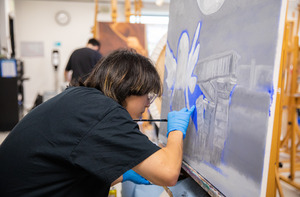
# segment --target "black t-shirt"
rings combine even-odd
[[[99,52],[87,47],[83,48],[81,48],[74,51],[71,55],[68,62],[66,67],[65,70],[68,71],[72,70],[73,72],[72,77],[72,81],[78,81],[81,77],[84,81],[92,70],[96,63],[100,60],[102,56]]]
[[[55,97],[40,105],[25,116],[10,133],[0,147],[0,196],[65,196],[107,196],[111,183],[128,170],[134,167],[159,149],[156,145],[149,141],[147,137],[139,131],[138,125],[134,122],[127,111],[115,101],[105,96],[98,89],[82,87],[71,87]]]

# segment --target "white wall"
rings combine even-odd
[[[13,13],[14,9],[13,0],[0,0],[0,22],[1,26],[0,31],[0,53],[1,57],[10,58],[11,50],[10,40],[9,33],[9,15]]]
[[[25,73],[25,77],[29,77],[30,79],[24,82],[24,95],[25,93],[24,103],[25,109],[31,108],[38,93],[42,94],[50,92],[55,90],[55,73],[51,61],[51,54],[53,49],[58,49],[60,53],[60,66],[58,72],[58,81],[61,86],[65,85],[63,78],[64,69],[70,55],[74,49],[85,46],[86,42],[93,36],[91,32],[94,22],[94,2],[46,1],[22,0],[15,0],[15,29],[16,51],[16,57],[24,61]],[[43,43],[44,56],[40,57],[21,57],[21,42],[39,42]],[[110,8],[110,4],[101,4],[99,7],[98,21],[107,22],[111,21]],[[58,25],[55,21],[55,14],[61,10],[65,10],[70,14],[71,20],[69,24],[65,26]],[[124,9],[123,4],[118,4],[118,15],[117,22],[125,22]],[[161,7],[156,9],[152,7],[148,10],[144,7],[141,11],[149,12],[168,13],[168,9]],[[62,43],[58,48],[54,44],[58,42]],[[165,32],[161,32],[163,37]],[[132,5],[132,11],[134,9]]]
[[[94,3],[77,2],[43,1],[15,0],[15,27],[16,49],[16,57],[24,61],[25,73],[25,77],[29,77],[31,79],[24,82],[25,96],[24,108],[31,108],[38,93],[43,94],[47,92],[55,90],[55,74],[54,69],[51,63],[51,54],[53,49],[59,49],[61,62],[58,71],[58,76],[59,84],[63,84],[63,74],[65,66],[72,51],[76,48],[83,47],[89,38],[93,36],[91,32],[94,21]],[[21,42],[41,42],[44,46],[44,56],[40,57],[22,57],[20,48]],[[55,21],[55,13],[61,10],[65,10],[70,14],[71,20],[69,24],[65,26],[58,25]],[[104,16],[100,14],[102,21],[109,20],[111,19],[109,13]],[[55,48],[55,43],[60,42],[61,46]]]
[[[6,8],[5,10],[7,0],[0,0],[0,22],[1,26],[0,31],[0,54],[6,56],[6,54],[3,54],[2,48],[7,48],[7,40],[8,30],[7,32],[8,26],[7,21],[7,17]]]

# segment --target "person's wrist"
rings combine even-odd
[[[127,171],[123,174],[123,178],[122,182],[124,182],[130,180],[130,177],[132,177],[134,173],[135,172],[131,169]]]
[[[184,135],[182,131],[178,130],[174,130],[169,132],[169,136],[175,136],[176,135],[181,137],[182,139],[184,136]]]
[[[125,172],[122,177],[123,177],[122,180],[122,182],[124,182],[128,180],[127,172]]]
[[[170,134],[174,134],[179,135],[182,137],[183,140],[185,137],[185,133],[177,129],[173,129],[175,130],[171,130],[167,132],[167,138],[169,138]]]

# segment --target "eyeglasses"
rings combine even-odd
[[[150,104],[154,102],[154,101],[157,97],[157,94],[156,94],[152,92],[148,93],[148,100]]]

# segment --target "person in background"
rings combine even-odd
[[[92,70],[95,65],[102,57],[103,56],[99,53],[101,45],[99,41],[93,38],[89,39],[87,44],[85,48],[76,49],[71,55],[68,62],[64,73],[65,81],[75,83],[77,83],[79,79],[83,79],[82,80],[86,79],[88,75]],[[71,71],[72,72],[72,76],[70,78],[70,76]]]
[[[119,182],[130,181],[140,184],[155,184],[165,186],[172,186],[176,184],[181,168],[183,149],[183,143],[189,123],[190,117],[194,110],[194,106],[190,109],[184,108],[179,111],[173,111],[168,114],[168,122],[167,143],[165,147],[161,148],[152,143],[140,130],[135,120],[140,118],[146,107],[149,107],[156,97],[162,94],[161,82],[158,73],[149,59],[131,50],[117,50],[99,61],[87,79],[69,87],[61,93],[40,105],[26,115],[9,134],[0,147],[0,197],[15,196],[55,196],[59,197],[72,196],[87,196],[91,197],[108,196],[109,188]]]

